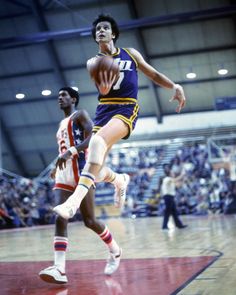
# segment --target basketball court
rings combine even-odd
[[[51,170],[58,155],[58,148],[55,136],[63,116],[62,108],[58,102],[58,93],[61,87],[68,86],[78,90],[80,95],[79,108],[87,111],[90,117],[94,120],[98,102],[98,90],[87,68],[87,61],[96,55],[100,49],[91,34],[92,23],[99,14],[109,14],[117,21],[121,32],[116,47],[113,43],[118,35],[112,30],[109,51],[101,52],[113,56],[119,64],[120,77],[112,86],[114,91],[124,87],[120,85],[124,77],[134,77],[121,95],[112,97],[111,105],[122,102],[128,108],[136,97],[136,87],[139,91],[138,100],[140,107],[139,118],[130,138],[119,146],[114,147],[110,161],[116,172],[121,168],[134,179],[128,198],[133,205],[141,201],[143,208],[157,196],[162,173],[161,168],[163,164],[171,162],[176,156],[184,155],[184,144],[192,150],[196,143],[202,146],[193,153],[189,152],[174,167],[184,165],[189,175],[194,174],[193,163],[214,173],[205,178],[198,174],[199,178],[186,194],[189,199],[195,198],[193,204],[208,204],[210,198],[214,208],[204,207],[198,216],[190,215],[181,216],[183,223],[189,226],[184,229],[177,229],[170,223],[168,232],[162,230],[162,217],[136,217],[122,218],[113,214],[113,209],[108,211],[109,219],[104,220],[123,251],[120,267],[111,277],[103,274],[108,254],[106,246],[97,235],[79,222],[69,223],[66,272],[69,282],[63,285],[47,284],[39,278],[38,273],[53,263],[54,249],[53,245],[54,225],[5,230],[0,230],[0,295],[220,295],[236,295],[236,214],[236,197],[234,201],[235,211],[224,211],[222,205],[221,212],[234,213],[230,215],[214,213],[220,203],[220,188],[227,200],[230,190],[224,181],[228,173],[231,182],[236,182],[236,96],[235,92],[236,78],[236,44],[235,39],[236,17],[236,1],[222,0],[218,1],[128,0],[31,0],[2,0],[0,8],[0,173],[8,176],[1,181],[3,189],[0,193],[0,202],[7,208],[4,199],[16,198],[18,207],[26,200],[31,212],[40,204],[44,208],[45,202],[40,203],[40,197],[44,197],[49,208],[53,205],[47,201],[51,198],[46,187],[39,188],[34,196],[31,181],[38,184],[48,183]],[[100,210],[103,205],[113,207],[113,195],[102,187],[96,198],[96,214],[102,217]],[[169,102],[175,92],[182,85],[188,102],[180,114],[176,112],[177,101]],[[131,55],[117,56],[122,48],[135,48],[157,72],[150,73],[141,58]],[[137,113],[137,107],[129,118],[124,120],[130,126]],[[160,83],[162,73],[174,82]],[[136,86],[136,74],[129,75],[138,68],[141,72]],[[202,185],[205,195],[197,194],[195,188]],[[141,176],[146,176],[145,181],[150,183],[141,186]],[[19,178],[19,187],[13,192],[15,180]],[[100,102],[109,104],[106,96]],[[186,184],[190,183],[190,178],[186,177]],[[117,116],[123,118],[123,113]],[[158,216],[164,212],[158,211]]]
[[[14,230],[1,230],[0,278],[1,282],[1,295],[13,294],[55,294],[59,295],[88,294],[143,294],[147,295],[152,294],[168,295],[173,294],[189,295],[196,294],[235,294],[236,285],[234,277],[235,261],[234,244],[235,216],[225,216],[213,215],[206,217],[186,217],[183,221],[190,226],[183,230],[172,228],[168,231],[161,231],[161,217],[131,219],[125,219],[115,218],[106,220],[108,225],[123,248],[123,257],[119,270],[112,276],[104,276],[103,271],[107,254],[106,248],[99,238],[92,232],[84,227],[82,222],[71,223],[69,227],[69,248],[67,254],[67,274],[69,282],[64,285],[56,285],[43,282],[38,276],[38,271],[52,264],[53,250],[52,245],[54,226],[48,226]]]

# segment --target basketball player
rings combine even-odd
[[[57,135],[57,140],[59,148],[59,156],[56,165],[56,167],[62,158],[67,160],[63,161],[63,169],[62,170],[57,167],[55,174],[55,195],[61,204],[66,201],[76,188],[80,177],[80,174],[85,164],[85,155],[91,135],[93,125],[90,118],[85,110],[76,110],[79,100],[79,93],[72,88],[68,87],[64,87],[59,90],[58,102],[60,108],[64,113],[64,118],[60,123]],[[94,209],[94,187],[91,186],[81,204],[80,209],[85,225],[99,235],[102,240],[107,244],[110,253],[108,261],[104,271],[108,275],[112,274],[119,266],[119,259],[121,250],[114,239],[106,226],[95,218]],[[65,272],[65,259],[68,242],[67,233],[67,227],[68,221],[60,216],[57,216],[55,224],[54,249],[54,265],[43,270],[38,274],[44,281],[59,284],[68,282]],[[72,155],[76,149],[76,155]]]
[[[104,160],[110,148],[121,139],[127,139],[130,135],[135,126],[139,111],[139,106],[137,101],[138,87],[138,78],[137,71],[138,69],[146,75],[151,80],[158,85],[173,91],[173,95],[172,100],[178,100],[178,106],[176,110],[179,113],[185,105],[185,97],[183,89],[180,85],[176,84],[164,75],[147,63],[139,52],[133,48],[117,48],[115,44],[119,36],[119,29],[115,20],[111,17],[107,15],[99,15],[93,23],[92,32],[93,37],[98,46],[99,51],[97,55],[110,55],[115,61],[119,63],[120,73],[119,79],[115,82],[116,77],[112,72],[108,73],[105,71],[99,73],[100,81],[97,86],[99,93],[99,103],[97,107],[93,131],[95,133],[90,140],[89,147],[88,160],[81,175],[79,183],[75,191],[65,203],[54,208],[54,211],[66,219],[73,217],[90,187],[94,184],[95,179],[99,178],[100,180],[107,179],[114,183],[116,190],[115,198],[121,206],[123,205],[129,180],[128,175],[120,175],[113,172],[108,168],[103,166]],[[88,70],[95,58],[88,60],[87,64]]]

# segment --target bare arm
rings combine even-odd
[[[176,184],[183,181],[185,176],[185,172],[183,169],[180,174],[176,177],[173,177],[172,179],[175,183]]]
[[[88,113],[84,110],[81,110],[75,114],[75,117],[72,117],[72,120],[74,120],[79,124],[82,126],[85,140],[78,145],[77,144],[76,148],[78,152],[85,150],[87,147],[88,149],[89,142],[92,135],[93,123]]]
[[[176,100],[177,100],[179,104],[176,110],[178,112],[182,111],[181,110],[185,105],[186,100],[185,95],[183,89],[180,85],[176,84],[163,74],[159,72],[153,67],[145,61],[143,57],[138,51],[133,48],[128,48],[129,52],[133,55],[136,60],[138,64],[138,69],[142,72],[151,80],[156,84],[160,86],[168,89],[172,89],[174,90],[174,94],[172,98],[171,97],[171,101]]]

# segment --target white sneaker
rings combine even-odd
[[[61,272],[57,266],[55,265],[53,266],[51,266],[39,272],[39,275],[42,280],[49,283],[64,284],[68,282],[68,280],[66,274]]]
[[[122,184],[118,185],[115,185],[115,189],[114,200],[115,207],[120,208],[122,208],[124,205],[126,198],[126,191],[130,180],[130,176],[127,174],[122,174],[123,178],[123,180]]]
[[[64,203],[53,208],[53,211],[57,213],[59,215],[65,219],[68,219],[73,217],[76,213],[77,209],[76,207],[65,202],[66,203]]]
[[[104,274],[109,275],[113,274],[118,268],[119,266],[122,253],[122,249],[120,247],[120,253],[118,254],[114,254],[110,252],[110,255],[107,261],[107,263],[104,270]]]

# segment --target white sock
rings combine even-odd
[[[54,254],[54,264],[59,268],[62,273],[66,272],[65,271],[65,265],[66,253],[63,251],[55,251]]]
[[[54,238],[54,265],[57,265],[61,272],[65,273],[66,252],[66,251],[68,243],[68,238],[64,237],[56,236]]]
[[[119,254],[120,248],[116,242],[113,238],[112,235],[109,230],[107,226],[105,226],[105,228],[103,232],[99,235],[102,240],[106,243],[108,248],[109,248],[109,251],[115,254]]]
[[[74,192],[67,200],[65,203],[75,206],[77,210],[79,208],[82,201],[86,195],[91,186],[94,184],[94,176],[91,174],[87,172],[83,173],[82,173],[79,180],[79,183]]]
[[[75,190],[73,194],[69,197],[65,203],[71,204],[77,208],[77,209],[79,208],[81,203],[83,199],[86,195],[88,191],[88,188],[80,185],[78,185]]]
[[[109,251],[114,254],[119,254],[120,252],[120,248],[117,243],[113,238],[112,241],[112,242],[108,244]]]

